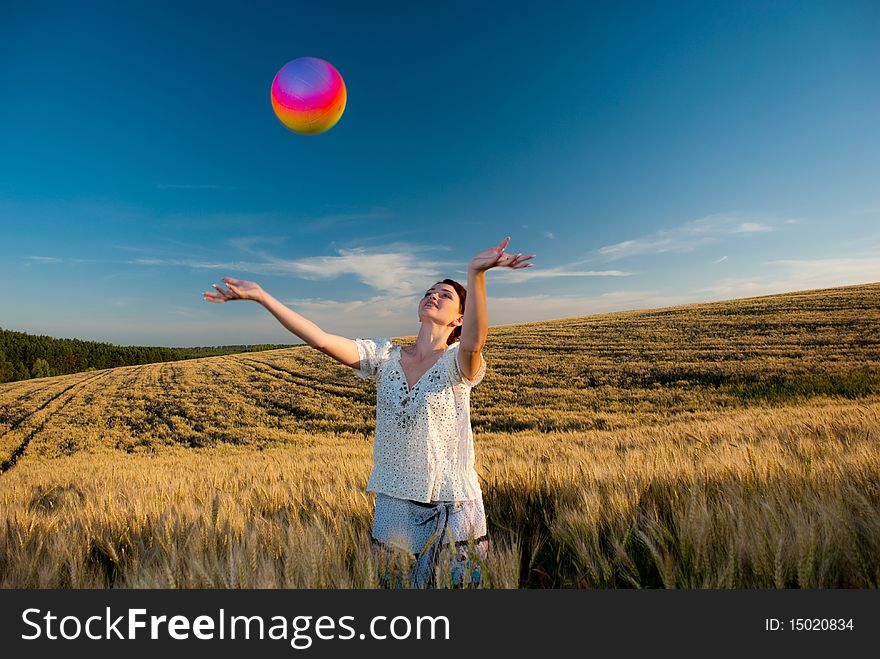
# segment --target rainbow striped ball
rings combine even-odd
[[[318,58],[304,57],[290,61],[279,70],[274,79],[271,88],[271,100],[274,111],[279,120],[289,129],[299,134],[317,134],[327,131],[337,123],[344,111],[347,98],[345,84],[340,74],[330,63]]]

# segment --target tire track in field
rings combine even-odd
[[[228,373],[216,362],[199,362],[180,361],[163,364],[154,372],[154,388],[145,398],[145,408],[151,419],[165,428],[174,440],[196,446],[201,445],[198,438],[211,431],[216,421],[216,407],[218,396],[221,392],[224,380],[231,380]]]
[[[272,378],[281,380],[287,383],[308,388],[314,388],[315,381],[300,377],[282,369],[257,360],[238,359],[235,364],[247,367],[258,373]]]
[[[255,360],[240,359],[236,361],[260,373],[295,385],[350,401],[367,405],[372,405],[371,397],[355,390],[351,391],[340,388],[329,388],[320,384],[316,380],[294,375],[289,371],[272,365],[268,363]],[[272,370],[265,370],[253,365],[258,364]]]
[[[150,364],[120,368],[117,377],[112,378],[108,383],[100,385],[100,390],[88,389],[83,392],[83,404],[95,411],[89,421],[95,427],[99,443],[101,435],[106,432],[110,433],[120,421],[120,416],[126,416],[126,410],[130,414],[132,408],[133,392],[137,391],[137,383],[144,373],[148,371]]]
[[[116,441],[115,448],[124,450],[133,441],[143,439],[145,431],[144,423],[155,405],[152,401],[157,401],[156,392],[161,390],[158,375],[164,362],[139,365],[126,370],[125,374],[114,380],[115,386],[107,409],[103,411],[101,426],[106,427],[109,437]]]
[[[47,401],[63,392],[66,385],[63,380],[59,382],[57,378],[53,378],[54,382],[40,386],[30,382],[33,387],[10,400],[0,403],[5,409],[0,415],[0,423],[5,423],[11,419],[7,414],[13,411],[10,407],[15,406],[15,412],[21,412],[20,416],[10,422],[10,426],[5,430],[0,430],[0,438],[7,433],[13,431],[22,421],[34,412],[28,410],[28,404],[34,399],[41,395],[47,395]],[[62,390],[53,395],[52,391],[59,388]],[[77,376],[82,374],[71,374],[69,377]],[[81,382],[82,378],[76,381]]]
[[[175,418],[189,420],[184,401],[189,398],[186,385],[181,379],[182,369],[176,362],[165,362],[154,366],[153,370],[149,374],[152,381],[149,387],[145,388],[142,396],[145,410],[152,421],[165,427],[172,435],[175,430]]]
[[[25,436],[21,442],[0,465],[0,475],[4,474],[14,466],[24,453],[32,438],[42,430],[50,418],[61,410],[75,397],[77,392],[69,395],[54,408],[49,410],[43,420]],[[44,402],[34,410],[21,418],[6,432],[4,436],[16,430],[29,419],[33,419],[38,414],[46,410],[49,406],[57,401],[65,394],[78,387],[90,384],[100,379],[104,379],[111,375],[114,369],[106,369],[89,378],[84,378],[68,386]]]
[[[303,399],[313,399],[316,393],[325,394],[334,399],[332,403],[320,402],[317,409],[294,402],[293,406],[284,403],[281,399],[285,398],[284,393],[270,388],[261,390],[270,395],[270,400],[260,407],[282,411],[285,417],[293,417],[296,421],[296,427],[307,432],[324,433],[350,432],[362,435],[371,429],[370,423],[374,413],[374,400],[369,391],[349,390],[322,385],[321,381],[311,378],[294,375],[286,370],[258,360],[246,359],[235,359],[234,363],[248,368],[263,376],[263,383],[270,383],[274,380],[280,380],[285,383],[304,390]],[[360,417],[352,417],[350,412],[356,409]],[[296,398],[293,391],[288,391],[286,396]]]
[[[13,422],[7,430],[0,434],[0,438],[14,431],[29,418],[43,409],[60,396],[74,387],[94,380],[101,376],[106,375],[106,370],[101,372],[93,376],[84,377],[71,384],[69,384],[56,393],[50,394],[48,398],[31,411],[26,411]],[[32,391],[25,394],[12,402],[25,402],[31,399],[37,394],[46,392],[52,385],[41,388],[37,388]]]
[[[35,394],[45,390],[57,384],[58,377],[51,378],[57,381],[50,384],[35,382],[34,380],[10,382],[0,385],[0,392],[3,392],[0,396],[0,404],[5,405],[11,405],[30,398]],[[16,389],[22,390],[12,394]],[[6,400],[6,395],[10,396]],[[72,375],[81,375],[77,373]]]

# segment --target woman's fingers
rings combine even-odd
[[[233,295],[232,299],[244,299],[244,295],[242,293],[239,289],[237,285],[227,282],[227,287],[232,291]]]
[[[224,301],[229,300],[236,299],[237,295],[230,290],[225,290],[218,285],[213,283],[214,289],[215,287],[221,296],[222,294]]]
[[[211,284],[217,292],[206,292],[203,294],[206,301],[222,303],[230,300],[243,299],[247,299],[241,289],[249,283],[229,277],[224,277],[220,279],[225,283],[227,288],[224,288],[217,284]]]
[[[222,303],[227,301],[227,297],[221,293],[213,292],[204,292],[204,300],[218,303]]]
[[[536,255],[533,254],[524,256],[520,253],[512,256],[505,264],[509,267],[515,268],[519,268],[528,267],[532,265],[531,263],[525,263]]]

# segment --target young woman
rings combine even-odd
[[[470,560],[469,550],[474,548],[480,559],[485,560],[489,546],[481,491],[474,465],[474,450],[470,416],[470,390],[482,381],[487,366],[481,352],[487,337],[485,272],[494,267],[526,268],[534,255],[510,254],[503,252],[511,239],[507,236],[502,242],[475,255],[469,264],[467,280],[470,293],[455,280],[446,279],[428,288],[418,306],[420,328],[414,345],[400,346],[385,338],[352,340],[326,332],[273,298],[255,283],[223,277],[227,290],[214,283],[215,292],[204,292],[204,300],[220,303],[238,299],[258,301],[292,332],[313,347],[354,369],[358,377],[376,379],[377,393],[376,428],[373,451],[374,464],[366,488],[376,495],[372,535],[374,552],[384,563],[399,551],[413,560],[408,584],[415,587],[433,587],[440,553],[449,541],[455,551],[446,557],[452,585],[477,585],[480,580],[479,566]]]

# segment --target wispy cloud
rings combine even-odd
[[[785,259],[772,261],[768,263],[782,266],[788,269],[791,273],[806,282],[833,281],[841,281],[845,283],[865,283],[880,280],[880,257],[862,258],[801,259]]]
[[[269,257],[269,262],[280,272],[287,272],[308,280],[334,279],[346,275],[354,276],[362,283],[378,291],[403,295],[420,290],[427,279],[439,277],[454,264],[434,260],[423,255],[439,248],[434,245],[395,243],[379,247],[340,248],[338,256],[317,256],[294,260],[286,260]]]
[[[544,234],[545,237],[552,240],[553,239],[555,239],[555,234],[551,232],[548,232]]]
[[[764,266],[780,266],[783,272],[747,277],[723,279],[708,287],[697,290],[704,298],[708,295],[716,299],[728,299],[745,296],[766,295],[797,291],[876,282],[880,280],[880,258],[869,258],[803,259],[787,259],[766,262]]]
[[[677,241],[671,238],[644,238],[623,241],[619,243],[602,247],[597,250],[599,254],[607,257],[611,260],[651,253],[661,253],[669,251],[686,251],[694,248],[699,241]]]
[[[221,230],[239,233],[246,231],[273,231],[291,235],[311,235],[343,228],[351,228],[363,224],[388,220],[394,216],[392,211],[385,207],[375,207],[363,211],[301,216],[289,213],[267,212],[243,212],[173,213],[163,214],[159,220],[159,227],[176,230],[182,227],[214,231]]]
[[[737,225],[733,231],[733,233],[761,233],[775,230],[775,228],[768,225],[755,222],[744,222]]]
[[[728,257],[726,254],[718,259],[711,262],[714,264],[722,263],[728,259]]]
[[[391,218],[393,214],[390,209],[383,207],[376,207],[367,211],[359,212],[342,213],[330,214],[308,219],[302,220],[296,223],[296,227],[301,231],[307,233],[318,233],[334,227],[357,225],[365,222]]]
[[[718,214],[704,217],[670,229],[661,230],[649,235],[601,247],[597,251],[599,255],[612,260],[648,254],[659,254],[669,252],[689,252],[705,245],[717,242],[727,236],[742,234],[751,234],[764,233],[777,230],[776,226],[762,218],[744,217],[740,215]]]
[[[691,221],[667,231],[671,234],[696,235],[716,237],[733,234],[763,232],[777,230],[773,224],[774,220],[767,218],[752,216],[748,216],[736,213],[720,213],[710,215]]]
[[[140,258],[130,260],[126,263],[133,265],[167,267],[175,266],[192,268],[196,269],[225,270],[258,274],[277,274],[277,270],[269,264],[255,262],[235,261],[217,261],[190,259],[160,258]]]
[[[227,239],[227,244],[248,253],[260,253],[254,249],[259,245],[264,244],[277,246],[282,244],[287,241],[287,236],[282,236],[252,235]]]
[[[328,280],[349,275],[377,291],[404,295],[418,292],[430,278],[438,278],[459,264],[436,260],[425,255],[433,251],[450,249],[444,246],[397,243],[375,247],[340,248],[337,255],[316,256],[297,259],[280,259],[264,251],[254,249],[254,245],[261,241],[253,241],[247,244],[251,253],[259,257],[263,261],[229,261],[194,259],[141,258],[130,260],[131,264],[146,266],[180,266],[193,268],[278,275],[287,274],[308,280]]]
[[[55,264],[60,263],[76,265],[91,263],[96,263],[96,259],[70,258],[65,258],[50,256],[27,256],[22,258],[26,261],[25,265],[40,264]]]
[[[519,269],[515,270],[506,268],[497,269],[492,271],[492,279],[501,283],[517,283],[530,280],[565,277],[624,277],[631,276],[636,273],[619,270],[582,270],[571,267],[575,264],[570,264],[549,268],[542,268],[536,265],[530,268]]]
[[[311,319],[330,320],[337,322],[341,319],[360,315],[362,319],[370,318],[383,320],[391,318],[397,318],[408,310],[412,312],[412,319],[418,323],[418,315],[417,308],[419,296],[380,295],[361,300],[342,301],[322,298],[305,298],[285,300],[285,304],[299,310]]]
[[[57,257],[47,256],[27,256],[23,258],[32,263],[42,263],[46,264],[51,263],[62,263],[63,259]]]
[[[118,297],[109,298],[107,301],[111,306],[119,308],[124,308],[133,306],[136,303],[140,301],[139,298],[128,296],[120,296]]]

